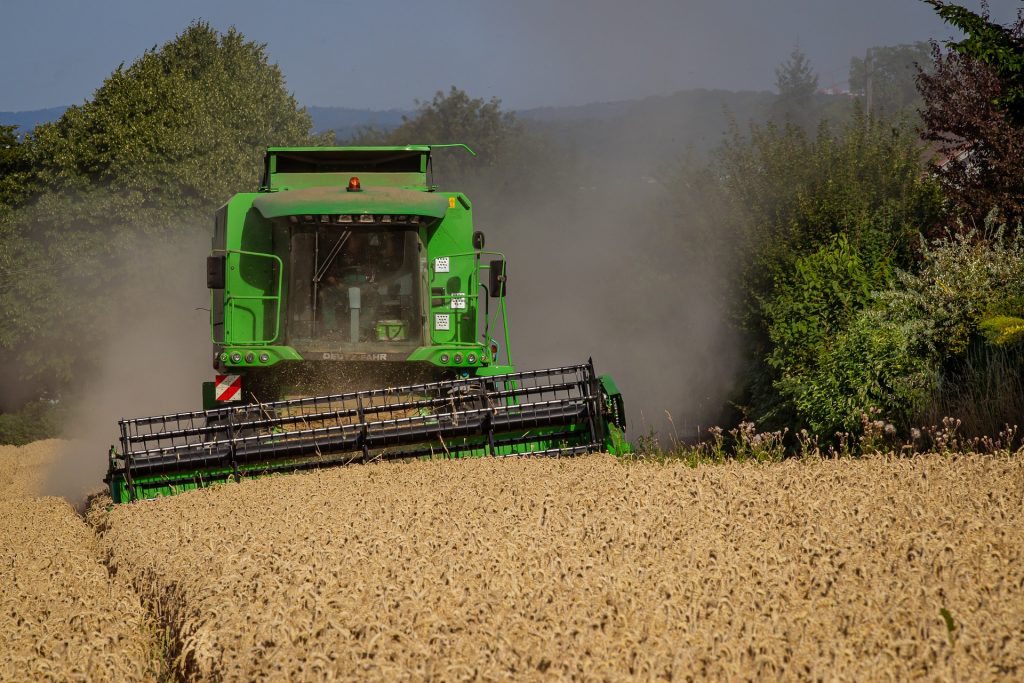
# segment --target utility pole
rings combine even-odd
[[[865,116],[869,118],[871,113],[872,105],[872,76],[871,53],[871,47],[866,50],[864,65],[865,63]]]

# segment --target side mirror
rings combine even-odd
[[[226,255],[214,255],[207,257],[207,289],[225,289]]]
[[[485,237],[483,231],[474,231],[472,239],[473,248],[477,250],[482,250],[485,245]]]
[[[490,262],[489,275],[489,292],[492,297],[504,297],[506,293],[507,276],[506,275],[506,262],[502,259],[500,260],[493,260]]]

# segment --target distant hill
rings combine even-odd
[[[744,128],[750,121],[765,120],[775,96],[769,92],[742,92],[697,89],[636,100],[628,100],[559,107],[542,107],[518,111],[517,115],[533,130],[550,135],[571,147],[600,151],[610,158],[675,156],[682,148],[702,152],[717,146],[732,120]],[[415,111],[399,109],[375,110],[340,107],[308,106],[315,132],[334,130],[339,140],[345,140],[367,126],[386,131],[401,126],[403,116],[413,116]],[[25,133],[39,123],[56,120],[68,107],[54,107],[35,111],[0,112],[0,124],[20,126],[20,132]]]
[[[15,125],[19,127],[17,132],[22,135],[28,132],[38,124],[53,121],[59,118],[68,107],[66,106],[60,106],[43,109],[12,112],[0,112],[0,125]]]
[[[313,119],[314,131],[318,133],[330,130],[334,131],[339,140],[345,140],[364,128],[371,127],[384,131],[392,130],[402,124],[402,116],[409,116],[415,113],[410,110],[391,109],[387,110],[374,110],[334,107],[308,106],[307,110]]]
[[[390,130],[401,124],[403,115],[413,114],[412,110],[402,110],[394,109],[382,111],[339,107],[327,107],[311,106],[307,108],[313,120],[315,133],[333,129],[343,139],[363,128],[370,126],[384,130]],[[57,120],[66,110],[67,106],[16,112],[6,111],[0,112],[0,125],[15,125],[19,127],[19,133],[27,133],[38,124]]]
[[[776,96],[769,92],[706,90],[684,90],[670,95],[648,97],[643,99],[565,107],[548,107],[518,112],[519,117],[532,128],[587,156],[594,163],[606,164],[609,168],[627,166],[644,168],[646,173],[654,173],[660,166],[677,162],[681,154],[690,151],[700,156],[719,146],[732,121],[743,130],[752,122],[764,122],[768,117]]]

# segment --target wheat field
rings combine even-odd
[[[934,455],[903,459],[886,457],[714,465],[628,464],[601,455],[570,459],[477,460],[379,464],[268,478],[111,508],[96,498],[84,521],[64,500],[35,496],[58,442],[43,442],[20,448],[0,447],[0,540],[0,680],[584,680],[675,680],[756,678],[862,680],[1006,680],[1024,676],[1024,458]]]
[[[955,680],[1024,676],[1024,463],[1019,457],[941,456],[706,466],[623,464],[606,455],[562,460],[482,460],[368,465],[228,485],[158,501],[119,506],[106,516],[101,544],[113,570],[128,577],[176,637],[168,655],[176,675],[186,680],[475,679],[681,680],[762,677],[880,680],[924,677]]]
[[[156,654],[152,636],[152,621],[148,618],[137,595],[122,581],[112,579],[103,561],[98,537],[64,499],[36,496],[48,466],[53,462],[59,442],[46,440],[23,447],[0,446],[0,656],[0,681],[129,681],[152,679]]]

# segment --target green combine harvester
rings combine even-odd
[[[484,235],[473,228],[472,204],[462,193],[438,191],[431,183],[431,146],[269,148],[262,185],[257,192],[234,195],[216,214],[212,252],[207,261],[215,380],[203,384],[203,410],[120,421],[120,448],[111,447],[107,482],[114,502],[153,498],[219,483],[270,474],[397,458],[568,455],[603,450],[619,454],[626,451],[624,402],[611,377],[596,375],[592,363],[543,370],[517,371],[511,360],[506,302],[506,260],[500,252],[485,250]]]

